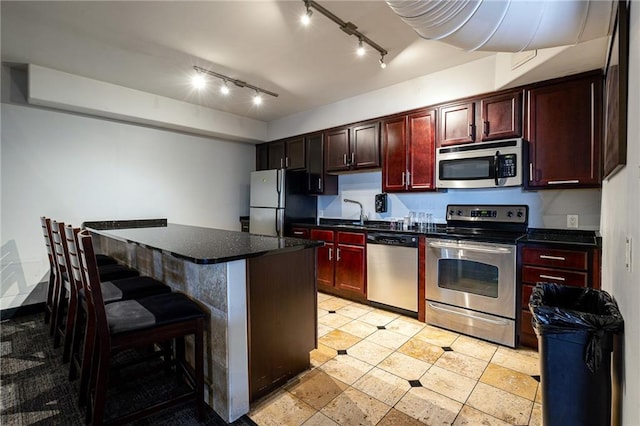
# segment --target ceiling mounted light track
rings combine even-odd
[[[275,97],[279,96],[277,93],[264,89],[241,80],[235,79],[220,73],[213,71],[197,66],[193,66],[193,69],[197,72],[196,77],[204,74],[218,78],[224,81],[221,87],[221,93],[225,94],[225,95],[229,93],[228,83],[233,83],[236,87],[247,88],[253,90],[257,94],[254,97],[254,103],[259,104],[262,100],[260,93]]]
[[[388,51],[357,30],[359,28],[351,22],[346,22],[313,0],[301,0],[304,2],[306,10],[302,18],[303,22],[309,22],[312,12],[311,8],[317,11],[337,24],[342,31],[349,35],[355,36],[359,42],[359,46],[357,52],[359,56],[364,55],[364,48],[363,43],[365,43],[377,51],[380,55],[380,59],[379,62],[382,69],[387,68],[383,58],[387,55]]]

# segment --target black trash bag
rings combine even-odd
[[[577,332],[590,332],[591,336],[585,351],[585,363],[589,370],[594,373],[600,368],[603,354],[602,340],[605,333],[620,333],[623,329],[623,319],[615,299],[604,291],[587,288],[560,285],[553,283],[537,283],[531,295],[529,302],[529,308],[532,314],[532,325],[537,335],[553,334]]]

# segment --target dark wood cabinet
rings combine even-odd
[[[308,176],[308,191],[310,194],[323,195],[337,195],[338,191],[338,177],[335,175],[328,175],[325,171],[325,143],[322,131],[305,137],[306,149],[305,147],[307,157],[306,160]]]
[[[272,142],[267,145],[268,155],[268,169],[278,169],[285,168],[286,146],[284,141],[278,141],[276,142]]]
[[[584,247],[561,245],[535,244],[528,243],[519,247],[520,270],[519,274],[521,286],[519,306],[521,307],[519,340],[521,345],[530,347],[537,348],[537,339],[531,323],[532,316],[528,307],[529,299],[537,282],[553,282],[559,284],[581,287],[600,288],[600,250],[594,247]]]
[[[256,170],[265,170],[269,169],[268,158],[268,144],[264,143],[262,144],[256,145]]]
[[[317,283],[320,290],[354,300],[366,301],[366,255],[365,242],[366,238],[364,233],[336,231],[321,229],[312,229],[310,235],[311,239],[325,241],[324,246],[317,249]]]
[[[516,91],[480,99],[480,106],[482,127],[481,140],[484,141],[520,137],[522,134],[522,118],[523,114],[522,105],[522,91]]]
[[[444,146],[470,143],[475,141],[475,102],[471,101],[464,101],[441,106],[439,109],[439,131],[438,146]]]
[[[380,166],[380,142],[379,138],[380,128],[379,120],[371,122],[361,123],[351,126],[332,129],[325,132],[326,140],[326,171],[335,172],[340,172],[358,169],[376,168]]]
[[[304,137],[294,137],[296,138],[289,139],[285,141],[286,149],[285,164],[285,168],[292,170],[305,169],[306,167],[306,145]]]
[[[525,136],[529,143],[529,175],[526,186],[530,188],[583,187],[599,187],[601,182],[600,156],[602,109],[602,77],[598,74],[571,79],[567,79],[551,84],[535,87],[527,91],[527,132]]]
[[[302,136],[271,142],[256,146],[256,170],[277,169],[284,168],[290,170],[298,170],[306,168],[306,149],[305,138]]]
[[[383,181],[383,192],[425,191],[435,189],[434,180],[435,130],[435,109],[430,109],[417,112],[413,114],[394,117],[387,120],[382,121]]]

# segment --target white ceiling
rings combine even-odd
[[[221,1],[6,1],[1,1],[2,61],[6,63],[31,63],[265,121],[270,121],[491,55],[486,52],[465,52],[438,42],[423,40],[382,1],[350,1],[320,0],[321,4],[345,21],[352,21],[361,32],[387,50],[387,68],[383,70],[378,65],[379,54],[371,49],[363,59],[354,55],[357,39],[342,32],[335,23],[316,12],[309,27],[302,27],[299,18],[305,9],[301,0]],[[277,93],[279,98],[266,97],[263,105],[256,107],[250,102],[253,91],[233,87],[232,95],[223,98],[210,84],[208,91],[197,93],[190,86],[193,65],[198,65]],[[598,51],[596,63],[602,64],[603,52]]]

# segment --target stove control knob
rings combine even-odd
[[[462,216],[463,215],[463,211],[462,210],[458,210],[457,213],[458,216]]]
[[[523,216],[523,212],[522,211],[518,211],[517,213],[517,217],[520,218],[524,217]]]
[[[454,210],[450,210],[449,213],[450,216],[454,216],[455,215],[455,211]]]
[[[511,218],[511,216],[512,218],[514,214],[513,211],[508,211],[507,213],[507,217]]]

